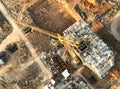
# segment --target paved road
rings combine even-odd
[[[14,33],[20,37],[25,43],[27,47],[31,53],[31,54],[36,62],[37,62],[40,67],[41,67],[42,71],[45,75],[44,76],[44,80],[48,79],[51,75],[51,74],[44,65],[40,59],[40,58],[33,47],[33,46],[22,32],[20,27],[17,25],[15,20],[11,17],[7,11],[7,10],[4,6],[0,0],[0,10],[6,18],[10,24],[11,24],[14,29],[13,28]]]

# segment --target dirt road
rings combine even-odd
[[[32,45],[22,32],[20,27],[17,25],[15,20],[8,14],[7,10],[3,4],[2,3],[1,1],[0,3],[0,10],[6,18],[13,28],[14,34],[15,32],[17,36],[18,35],[25,43],[27,47],[31,53],[31,55],[32,55],[34,59],[38,64],[42,70],[42,71],[45,75],[44,76],[45,80],[44,78],[45,81],[46,79],[47,78],[51,76],[51,74],[44,65],[40,59],[40,58],[36,52]],[[15,36],[13,39],[16,38]]]

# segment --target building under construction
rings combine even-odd
[[[116,39],[120,37],[118,35],[115,40],[114,36],[112,36],[112,32],[119,28],[113,24],[119,25],[119,21],[112,21],[117,19],[116,14],[120,15],[120,3],[111,2],[116,0],[0,0],[0,46],[0,89],[61,89],[119,89],[120,79],[120,60],[119,62],[120,56],[120,44]],[[113,50],[117,53],[115,54]]]
[[[108,47],[106,43],[105,43],[93,32],[91,30],[83,21],[78,21],[80,22],[76,22],[63,32],[65,38],[69,40],[74,40],[72,41],[80,43],[77,45],[79,46],[77,50],[73,45],[73,47],[71,46],[72,49],[75,55],[77,55],[79,57],[83,64],[84,65],[87,67],[96,74],[98,78],[102,79],[108,72],[113,65],[114,67],[114,54],[110,48],[111,47]]]

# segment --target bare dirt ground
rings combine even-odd
[[[21,31],[21,27],[20,29],[19,27],[16,23],[16,21],[12,18],[11,17],[8,13],[6,9],[2,3],[0,3],[1,7],[0,5],[1,8],[0,9],[1,11],[9,22],[12,26],[13,27],[15,32],[20,36],[25,43],[26,47],[30,50],[29,51],[31,54],[35,62],[38,63],[38,64],[42,70],[41,74],[42,73],[44,72],[44,77],[45,75],[44,80],[46,80],[50,75],[49,76],[49,71],[47,71],[46,67],[44,65],[40,59],[40,58],[36,52],[36,51],[33,47],[33,46],[28,40],[25,36]],[[20,71],[17,67],[16,69],[16,66],[13,66],[16,70],[17,68],[19,72]],[[18,68],[20,65],[17,66]],[[30,63],[31,65],[31,62]],[[23,67],[23,66],[22,65],[22,67]],[[21,68],[21,67],[20,66],[20,68]],[[21,75],[22,75],[22,74],[21,73]]]
[[[55,4],[45,1],[47,2],[40,2],[34,5],[30,8],[28,9],[36,25],[41,28],[52,32],[59,33],[61,34],[63,30],[64,30],[71,25],[74,21],[69,15],[68,12],[66,17],[66,12],[62,11],[62,14],[60,11],[59,13],[60,7],[57,7],[60,5],[53,3]],[[50,41],[50,37],[36,32],[31,33],[27,34],[27,36],[34,46],[39,52],[43,51],[47,51],[52,50],[52,47],[48,44]],[[111,34],[108,34],[110,33],[105,30],[109,28],[104,28],[96,33],[114,50],[118,53],[120,53],[119,47],[120,48],[119,44]],[[85,72],[85,74],[89,74],[91,73],[92,76],[93,76],[92,78],[87,75],[85,76],[87,80],[87,76],[89,81],[94,83],[95,85],[96,83],[96,87],[102,88],[100,87],[106,87],[105,84],[109,80],[111,76],[109,75],[103,79],[104,80],[98,81],[93,79],[92,81],[92,79],[94,74],[92,74],[91,71],[88,70],[89,71]],[[119,54],[117,54],[116,59],[117,61],[119,57]],[[98,12],[100,13],[104,12],[105,11],[101,10],[102,12]],[[116,61],[117,67],[119,64],[118,65]],[[102,5],[101,8],[98,9],[102,9]],[[86,68],[85,71],[87,70]],[[69,17],[71,18],[68,18]],[[37,39],[39,40],[36,40]]]
[[[53,3],[54,0],[39,0],[38,2],[28,9],[29,13],[33,20],[36,26],[37,26],[43,29],[56,33],[62,34],[62,32],[72,24],[76,21],[71,17],[69,13],[64,10],[59,4],[55,2]],[[8,67],[9,71],[13,71],[14,74],[12,76],[16,75],[16,80],[18,80],[18,83],[21,89],[36,89],[38,84],[39,86],[42,79],[42,75],[41,70],[36,63],[36,62],[33,61],[33,57],[25,50],[27,50],[23,45],[23,49],[21,49],[15,53],[11,56],[11,60],[8,62],[12,65],[8,65]],[[32,32],[25,35],[27,36],[27,37],[30,41],[36,50],[40,52],[43,51],[48,51],[53,49],[50,44],[50,37],[40,33],[36,32]],[[117,53],[115,60],[116,60],[116,64],[115,69],[116,67],[119,71],[120,69],[120,64],[119,66],[120,60],[120,43],[109,33],[107,31],[108,28],[104,28],[96,33]],[[87,75],[93,75],[90,71],[86,69],[85,72],[86,76],[85,74],[86,79],[90,80],[92,84],[97,82],[97,80],[92,79]],[[109,81],[109,76],[98,82],[102,86],[104,86],[105,83],[108,79]],[[89,6],[88,9],[90,9]],[[101,7],[100,9],[102,9]],[[102,13],[101,11],[100,13]],[[18,56],[19,54],[19,58]],[[29,58],[28,56],[29,54]],[[105,79],[106,81],[104,81]]]
[[[1,89],[3,87],[3,89],[13,89],[13,86],[15,86],[16,82],[20,88],[21,89],[35,89],[37,88],[37,84],[38,85],[42,82],[43,78],[43,72],[42,74],[41,69],[37,63],[38,62],[35,62],[33,57],[31,55],[29,51],[25,45],[24,42],[20,41],[22,42],[18,41],[20,42],[16,42],[18,46],[19,49],[14,53],[12,53],[12,54],[8,52],[10,57],[9,58],[9,59],[6,64],[0,67],[0,74],[1,72],[0,77],[0,84],[2,84],[4,85],[0,85]],[[14,82],[12,81],[16,81],[15,83],[11,84],[11,82]],[[1,79],[2,77],[3,76],[4,76],[4,80]],[[7,74],[9,75],[5,76],[3,75]],[[5,81],[3,83],[1,81]],[[5,87],[3,86],[7,86],[8,87]],[[11,81],[8,81],[9,80]]]
[[[72,17],[68,14],[70,13],[65,12],[57,2],[55,3],[54,1],[54,3],[47,1],[45,1],[41,4],[39,1],[38,3],[33,5],[29,10],[31,12],[30,15],[34,16],[33,19],[37,20],[34,22],[38,22],[38,26],[42,25],[41,24],[43,25],[43,29],[49,30],[49,31],[57,33],[62,33],[63,31],[64,30],[69,27],[73,22],[74,24],[74,19],[72,19]]]
[[[72,24],[73,24],[75,20],[73,20],[73,18],[69,15],[70,14],[66,12],[57,4],[59,3],[54,3],[47,1],[45,1],[43,2],[40,1],[34,5],[27,10],[29,11],[31,16],[33,19],[33,20],[37,26],[43,29],[56,33],[62,34],[62,32]],[[50,43],[50,37],[40,33],[36,32],[31,32],[33,33],[30,33],[27,35],[28,39],[32,42],[33,46],[37,49],[39,49],[39,51],[47,51],[52,50],[49,44],[47,43]]]
[[[36,89],[38,83],[39,85],[42,80],[42,78],[41,76],[43,76],[40,71],[40,69],[37,69],[39,70],[39,74],[36,75],[37,68],[39,68],[35,66],[39,66],[35,63],[34,64],[33,57],[28,57],[29,53],[29,52],[25,50],[27,49],[23,47],[23,49],[21,49],[15,53],[13,54],[12,55],[9,60],[8,64],[10,63],[11,65],[6,68],[5,66],[2,67],[5,67],[6,71],[4,71],[4,72],[8,71],[7,72],[11,71],[14,74],[10,74],[13,76],[16,75],[16,78],[17,82],[19,85],[21,89]],[[42,25],[48,29],[45,29],[53,32],[63,33],[61,32],[71,25],[74,21],[69,15],[68,13],[64,12],[60,14],[58,10],[57,9],[57,4],[55,8],[55,6],[48,5],[48,2],[47,4],[49,7],[49,8],[46,9],[45,12],[44,11],[44,8],[47,6],[43,6],[43,12],[45,13],[42,14],[42,12],[41,8],[39,8],[41,7],[37,8],[41,10],[39,13],[43,15],[46,14],[46,17],[43,17],[40,15],[41,16],[36,18],[39,18],[38,21],[43,23],[45,25]],[[43,50],[48,51],[48,48],[52,49],[51,48],[47,43],[49,43],[50,38],[49,37],[44,35],[37,32],[35,32],[27,34],[27,36],[32,43],[33,45],[36,49],[36,50],[45,51]],[[35,16],[34,17],[38,16],[35,12]],[[37,24],[37,26],[40,26],[40,24]],[[41,74],[40,75],[40,76],[41,77],[37,76],[37,75]],[[36,77],[33,76],[36,76],[38,77],[36,79]],[[28,67],[30,66],[32,65],[32,67]],[[33,77],[35,78],[31,79]],[[34,83],[38,82],[37,83],[37,84]],[[53,11],[48,11],[51,10]],[[28,73],[25,72],[27,71]],[[56,19],[57,17],[57,21]],[[46,27],[47,26],[49,27]]]
[[[11,30],[13,30],[11,26],[2,14],[0,11],[0,44],[7,36],[8,35],[13,31]]]
[[[105,2],[101,4],[96,3],[95,5],[94,5],[90,3],[86,2],[86,0],[82,0],[82,2],[80,4],[83,8],[87,10],[90,15],[95,13],[96,12],[101,15],[102,14],[108,9],[112,7],[113,5],[111,3]],[[106,8],[104,8],[105,5]]]

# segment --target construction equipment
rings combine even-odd
[[[62,45],[64,45],[64,47],[69,54],[71,56],[75,63],[79,63],[79,59],[78,58],[72,50],[71,46],[77,49],[79,48],[79,42],[74,42],[76,41],[66,39],[65,37],[60,35],[60,34],[53,33],[39,28],[37,27],[35,27],[26,23],[20,22],[17,23],[22,26],[31,28],[31,29],[41,33],[45,34],[58,40],[59,40]]]
[[[31,28],[31,29],[47,35],[52,37],[60,41],[60,42],[64,47],[65,49],[71,57],[71,59],[73,59],[72,63],[79,64],[81,61],[83,65],[87,67],[92,71],[98,76],[98,78],[102,79],[108,72],[113,65],[114,67],[114,54],[110,48],[97,36],[91,30],[86,24],[84,21],[77,21],[63,32],[63,36],[62,36],[59,34],[57,34],[44,30],[41,29],[30,25],[25,23],[20,22],[18,23],[22,26]]]

